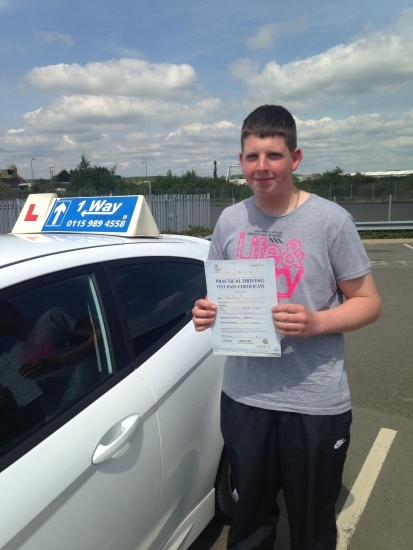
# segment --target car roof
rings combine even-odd
[[[80,234],[48,233],[46,234],[14,234],[0,235],[0,268],[14,264],[27,261],[31,259],[77,250],[107,246],[107,247],[127,245],[136,245],[148,243],[154,246],[158,243],[168,243],[187,242],[187,243],[205,251],[209,245],[208,241],[199,238],[177,235],[162,235],[158,238],[142,237],[128,237],[93,234]]]

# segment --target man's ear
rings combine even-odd
[[[244,173],[243,168],[243,157],[242,150],[239,154],[239,163],[241,166],[242,173],[243,171]]]
[[[301,149],[297,148],[296,148],[293,153],[292,156],[292,161],[293,159],[292,166],[292,171],[295,171],[298,167],[300,164],[303,157],[303,153]]]

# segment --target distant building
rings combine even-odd
[[[5,169],[1,169],[0,182],[6,186],[12,188],[18,188],[23,189],[31,186],[31,182],[18,175],[17,168],[14,164],[9,166],[9,167]]]
[[[391,176],[400,177],[409,175],[413,174],[413,170],[384,170],[386,171],[368,172],[361,172],[361,174],[366,176],[381,177],[386,177]],[[351,173],[347,175],[349,175],[353,176],[357,174],[355,173]]]
[[[295,178],[296,177],[298,181],[305,181],[305,180],[313,177],[317,175],[317,174],[304,175],[300,174],[295,174]]]
[[[361,172],[357,172],[365,176],[370,176],[379,178],[392,176],[395,177],[400,177],[409,175],[413,174],[413,170],[386,170],[384,171]],[[304,181],[307,179],[320,176],[320,174],[311,174],[305,175],[295,174],[295,177],[300,181]],[[354,176],[358,173],[347,173],[342,175]]]

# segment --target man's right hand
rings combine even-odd
[[[211,302],[206,299],[200,299],[196,301],[196,302],[194,307],[192,311],[195,328],[196,331],[203,331],[211,327],[215,320],[217,308],[215,304]]]

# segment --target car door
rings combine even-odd
[[[51,549],[68,550],[79,549],[146,550],[153,544],[160,491],[160,439],[153,392],[138,370],[128,363],[116,309],[102,267],[92,266],[44,277],[0,291],[0,447],[1,451],[0,464],[0,549],[44,550]],[[26,327],[20,335],[9,328],[19,324]]]
[[[134,363],[155,394],[157,402],[157,413],[160,429],[162,458],[161,471],[161,492],[155,548],[187,548],[214,515],[214,482],[223,445],[219,427],[219,402],[222,380],[223,358],[212,354],[210,332],[196,333],[191,320],[191,311],[196,299],[205,295],[206,289],[203,262],[191,257],[164,257],[160,258],[143,258],[112,263],[108,269],[111,282],[117,292],[117,303],[122,306],[125,329],[130,338],[131,353],[136,356]]]

